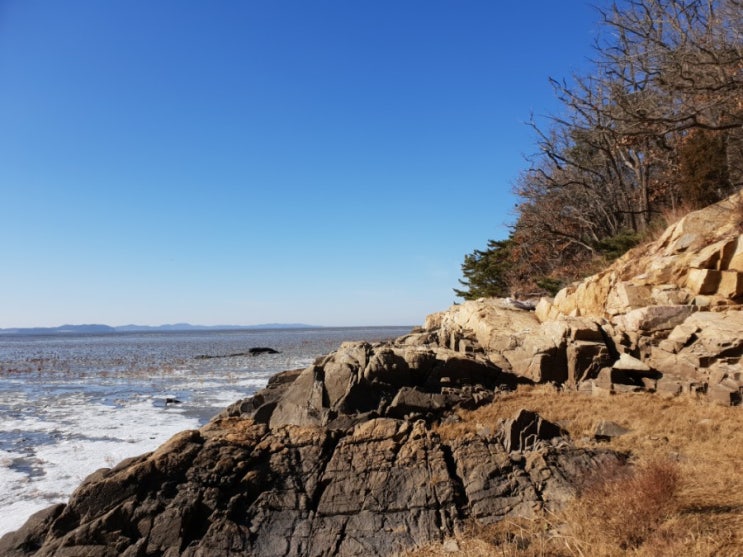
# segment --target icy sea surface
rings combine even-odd
[[[411,327],[375,327],[124,333],[96,335],[0,336],[0,535],[20,527],[31,514],[54,503],[65,502],[80,482],[89,474],[102,467],[111,467],[125,458],[151,451],[181,430],[200,427],[226,406],[259,390],[275,372],[309,366],[316,357],[333,351],[345,340],[383,340],[407,334]],[[254,347],[271,347],[279,354],[239,355]]]

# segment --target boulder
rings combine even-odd
[[[594,432],[594,438],[598,441],[609,441],[614,438],[624,435],[630,432],[630,430],[614,422],[606,420],[601,420],[596,426]]]
[[[721,296],[728,298],[737,298],[743,296],[743,272],[728,270],[720,271],[720,278],[716,293]]]
[[[737,236],[737,229],[739,225],[739,217],[737,211],[737,205],[743,197],[740,191],[729,198],[700,210],[689,213],[669,228],[665,232],[657,242],[662,247],[665,254],[671,255],[686,254],[689,259],[703,249],[711,244]]]
[[[415,388],[409,387],[403,387],[397,393],[385,412],[386,415],[395,418],[403,418],[408,414],[436,416],[445,408],[446,401],[444,395],[440,393],[427,393]]]
[[[574,384],[576,379],[595,372],[600,366],[605,364],[612,350],[607,344],[608,337],[596,319],[588,317],[558,315],[557,319],[540,322],[533,313],[513,309],[501,299],[475,301],[452,307],[447,315],[436,315],[428,320],[427,324],[439,326],[438,335],[443,338],[473,334],[477,337],[478,350],[482,350],[484,356],[505,372],[529,382],[550,382],[563,383],[569,380]],[[542,309],[549,301],[543,298],[537,306],[536,314],[540,314]],[[460,351],[464,340],[459,340]],[[591,355],[596,357],[589,362]]]
[[[743,272],[743,235],[739,235],[734,241],[731,246],[729,257],[725,262],[724,269],[740,272]]]
[[[436,330],[442,339],[461,338],[468,338],[470,334],[484,350],[500,352],[513,346],[514,342],[513,338],[531,332],[539,326],[539,321],[533,312],[524,311],[511,307],[505,300],[496,298],[469,301],[453,306],[446,312],[427,317],[425,326],[426,330]],[[452,343],[445,340],[440,344],[445,347],[452,348]]]
[[[612,369],[628,372],[650,372],[651,370],[648,365],[637,358],[625,353],[622,353],[617,361],[612,364]]]
[[[652,285],[651,296],[652,301],[649,305],[669,306],[688,305],[692,299],[692,294],[687,290],[676,285],[668,284]]]
[[[727,384],[723,382],[709,386],[708,391],[708,398],[714,403],[726,406],[736,406],[741,404],[741,390],[740,386]]]
[[[576,341],[568,345],[566,350],[568,375],[567,382],[569,386],[574,387],[583,381],[596,377],[601,369],[610,364],[610,353],[605,343],[601,343],[589,341]]]
[[[551,335],[556,345],[559,338],[563,338],[569,341],[586,341],[604,343],[606,336],[601,324],[596,319],[588,317],[570,317],[562,316],[551,323],[545,323],[542,328],[544,332]],[[555,334],[556,331],[562,331],[562,334]]]
[[[340,416],[364,416],[371,412],[383,413],[399,394],[395,416],[415,398],[422,404],[422,397],[441,402],[447,401],[447,408],[473,397],[467,395],[445,398],[427,396],[441,393],[442,388],[461,389],[479,385],[492,390],[500,384],[513,384],[514,380],[481,354],[464,354],[444,348],[415,346],[392,343],[374,345],[361,342],[343,343],[339,349],[302,371],[289,383],[285,384],[280,394],[274,389],[259,392],[250,403],[241,403],[246,415],[265,423],[273,428],[285,425],[343,427],[351,427],[357,419],[336,419]],[[258,401],[260,410],[253,408]],[[241,415],[233,411],[231,415]]]
[[[553,299],[551,298],[541,297],[535,308],[535,316],[539,321],[541,323],[552,320],[558,317],[559,313],[553,306]]]
[[[304,370],[294,382],[288,387],[283,395],[277,402],[268,421],[270,427],[276,427],[282,425],[299,425],[303,426],[320,425],[327,421],[328,409],[324,387],[324,369],[318,366],[313,366]]]
[[[534,382],[540,383],[552,381],[562,383],[568,379],[567,361],[564,341],[556,346],[551,338],[539,335],[529,335],[514,340],[516,344],[512,349],[503,351],[503,355],[508,362],[513,373]]]
[[[449,352],[439,351],[437,355],[437,364],[428,375],[424,383],[430,388],[439,389],[443,387],[463,387],[481,385],[492,389],[501,384],[513,384],[513,379],[506,374],[497,366],[485,358]]]
[[[646,360],[650,367],[663,375],[669,375],[682,378],[688,380],[701,379],[706,375],[702,368],[702,363],[699,358],[686,353],[670,354],[658,348],[652,351],[650,356]]]
[[[726,261],[729,261],[735,240],[724,239],[705,246],[689,258],[689,263],[690,267],[700,269],[720,270],[727,267]]]
[[[650,286],[642,284],[634,284],[628,281],[618,281],[610,291],[606,303],[606,312],[610,315],[624,314],[634,309],[652,304],[652,290]]]
[[[8,533],[0,539],[0,553],[6,557],[22,557],[28,555],[33,555],[32,551],[36,548],[40,548],[48,531],[66,507],[66,504],[56,504],[41,510],[30,516],[26,522],[19,530]]]
[[[686,287],[695,294],[712,294],[716,293],[722,276],[721,271],[713,269],[693,268],[688,271]]]
[[[648,377],[644,374],[639,374],[609,367],[605,367],[600,370],[595,378],[591,382],[591,394],[596,395],[609,395],[614,393],[629,392],[635,392],[654,388],[654,384],[650,384],[644,380]],[[652,373],[651,377],[656,375]]]
[[[674,397],[682,394],[684,389],[684,383],[681,379],[670,374],[666,374],[656,381],[656,392],[663,397]]]
[[[266,387],[250,398],[238,400],[216,416],[221,418],[234,417],[243,415],[248,416],[261,423],[267,423],[276,405],[278,400],[283,394],[287,387],[300,375],[303,370],[299,369],[295,370],[289,370],[276,374],[269,379]]]
[[[609,270],[597,274],[575,285],[568,286],[556,294],[553,304],[553,308],[562,315],[571,316],[586,316],[603,317],[606,313],[606,301],[610,294],[613,285],[617,279],[617,274]]]
[[[518,451],[523,451],[529,449],[533,449],[539,441],[546,441],[558,437],[566,435],[565,431],[561,429],[558,425],[542,419],[537,413],[523,409],[522,408],[513,419],[506,420],[502,427],[503,435],[503,443],[504,447],[507,452]]]
[[[691,315],[682,324],[683,328],[677,335],[675,331],[670,334],[675,338],[687,335],[689,330],[693,330],[693,342],[689,343],[690,337],[685,348],[680,352],[705,359],[710,362],[715,359],[728,358],[739,358],[743,352],[743,311],[732,310],[723,312],[699,312]]]

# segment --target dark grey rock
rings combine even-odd
[[[443,442],[431,428],[435,420],[450,420],[455,407],[475,407],[490,401],[506,374],[479,355],[457,353],[445,348],[414,345],[349,343],[305,369],[279,373],[255,396],[234,403],[200,430],[180,433],[154,452],[125,461],[112,469],[102,469],[88,477],[74,493],[67,504],[51,508],[31,518],[23,528],[0,539],[0,555],[42,557],[68,555],[147,557],[294,556],[387,556],[453,536],[470,518],[484,524],[508,517],[527,516],[543,506],[558,505],[569,497],[575,478],[602,458],[615,458],[611,452],[591,453],[571,448],[559,427],[524,409],[515,418],[450,442]]]
[[[522,409],[515,418],[506,421],[503,427],[503,444],[507,452],[518,451],[522,451],[533,448],[540,441],[552,440],[553,438],[568,435],[565,431],[556,424],[542,419],[537,413]]]
[[[444,395],[437,393],[427,393],[411,387],[403,387],[398,392],[393,400],[386,410],[386,415],[395,418],[402,418],[407,415],[413,413],[417,413],[427,415],[437,415],[444,409],[446,401]]]
[[[563,442],[524,444],[524,453],[508,453],[502,440],[520,428],[519,440],[536,423],[536,436],[549,439],[550,425],[534,414],[521,412],[508,427],[504,424],[487,436],[472,434],[445,444],[423,420],[417,422],[368,416],[343,432],[320,427],[283,426],[271,429],[246,417],[219,417],[200,430],[181,433],[153,453],[126,461],[117,467],[96,472],[77,489],[67,505],[56,506],[34,516],[23,528],[0,539],[0,554],[14,556],[90,555],[165,556],[297,555],[384,556],[451,537],[470,517],[483,524],[509,517],[528,516],[543,505],[558,504],[572,493],[575,479],[601,459],[616,458],[613,453],[580,451]]]

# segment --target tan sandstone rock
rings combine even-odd
[[[630,332],[642,331],[643,332],[650,332],[673,329],[677,325],[681,324],[686,318],[694,312],[696,308],[689,305],[674,305],[672,306],[649,306],[633,310],[626,314],[615,318],[614,321],[616,325],[625,331]]]
[[[686,287],[695,294],[712,294],[716,293],[722,276],[721,271],[713,269],[699,268],[691,268],[688,272],[686,283]]]
[[[728,270],[722,271],[716,294],[728,298],[735,298],[743,296],[743,272]]]
[[[620,281],[610,291],[606,303],[606,312],[610,315],[622,314],[637,308],[652,304],[652,290],[650,286],[634,284],[627,281]]]
[[[740,221],[739,206],[743,197],[743,191],[716,204],[688,214],[665,231],[658,240],[634,249],[620,258],[607,269],[580,282],[569,286],[557,293],[547,314],[550,319],[554,318],[554,312],[570,315],[603,317],[621,314],[636,309],[633,304],[641,304],[645,296],[645,285],[651,289],[650,298],[658,305],[674,305],[687,303],[693,295],[716,294],[722,280],[721,270],[743,272],[743,242],[739,231]],[[738,291],[737,278],[725,278],[725,295]],[[672,300],[659,292],[674,292]],[[663,284],[661,291],[654,289]]]
[[[729,261],[726,261],[725,269],[743,272],[743,235],[741,235],[736,238],[733,248],[731,252]]]

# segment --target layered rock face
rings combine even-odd
[[[575,483],[596,467],[622,459],[611,451],[575,449],[560,428],[525,410],[509,420],[454,440],[442,440],[431,426],[458,407],[472,408],[491,401],[500,388],[508,388],[516,379],[488,360],[483,353],[467,354],[440,347],[435,333],[418,333],[387,344],[348,343],[307,369],[278,374],[261,393],[232,405],[199,431],[184,431],[154,452],[94,473],[77,489],[67,505],[57,505],[32,517],[23,528],[0,539],[0,555],[82,556],[361,555],[390,555],[456,534],[470,520],[487,523],[514,516],[529,516],[542,508],[555,508],[572,496]]]
[[[555,318],[560,315],[580,315],[611,318],[646,306],[663,306],[690,305],[699,310],[713,310],[738,305],[743,294],[743,240],[740,235],[743,230],[743,192],[739,192],[728,199],[699,211],[690,213],[665,231],[658,240],[629,252],[604,271],[558,293],[550,307],[544,309],[543,317]]]
[[[465,303],[427,318],[425,329],[430,335],[433,330],[446,345],[464,352],[479,350],[504,371],[535,382],[553,381],[566,387],[599,394],[631,390],[652,390],[668,395],[686,394],[709,399],[720,404],[739,404],[743,390],[743,311],[743,191],[724,201],[688,215],[666,230],[658,240],[630,252],[602,272],[560,291],[554,299],[541,299],[534,313],[516,311],[505,300],[485,299]]]
[[[684,218],[653,243],[628,254],[605,271],[560,292],[554,300],[542,299],[533,313],[500,298],[467,302],[428,317],[423,327],[391,343],[346,343],[308,368],[277,374],[264,390],[227,408],[202,429],[181,433],[154,452],[94,473],[75,491],[68,504],[54,506],[30,518],[23,528],[0,539],[1,556],[123,556],[332,555],[391,555],[454,535],[471,521],[482,524],[558,507],[573,496],[576,483],[603,466],[623,459],[609,450],[577,449],[559,427],[524,409],[510,420],[487,425],[455,439],[441,439],[435,424],[456,419],[455,410],[497,402],[500,391],[522,383],[553,383],[566,390],[596,394],[640,390],[704,397],[723,404],[739,403],[743,384],[743,314],[740,310],[743,245],[740,195]]]

